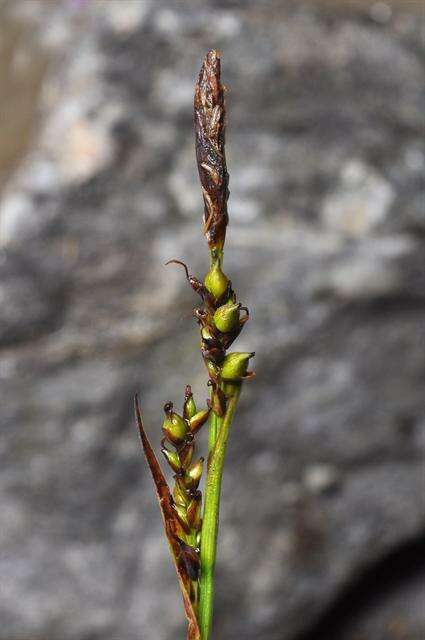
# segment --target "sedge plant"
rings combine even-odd
[[[229,432],[244,380],[252,378],[254,374],[247,369],[253,352],[227,352],[249,319],[248,309],[239,302],[231,282],[223,269],[224,248],[228,218],[227,206],[229,178],[225,158],[225,117],[224,88],[221,82],[220,55],[212,49],[205,57],[195,88],[194,111],[196,157],[204,205],[203,230],[208,244],[210,267],[203,281],[190,274],[186,264],[176,259],[168,261],[183,266],[188,283],[200,299],[201,305],[193,310],[200,332],[200,350],[208,375],[209,397],[204,408],[197,407],[190,386],[185,387],[182,414],[177,413],[170,401],[165,404],[162,431],[161,451],[174,474],[174,486],[170,489],[144,429],[138,399],[135,399],[136,415],[144,452],[153,477],[164,526],[180,585],[188,625],[187,640],[210,640],[213,614],[214,582],[222,475]],[[200,429],[208,423],[208,456],[206,466],[203,457],[196,457],[196,437]],[[203,499],[199,486],[203,472],[206,473]]]

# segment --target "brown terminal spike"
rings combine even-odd
[[[194,106],[195,136],[196,156],[204,203],[204,230],[210,249],[222,250],[225,241],[226,229],[228,223],[227,202],[229,193],[228,186],[229,177],[227,171],[225,155],[225,115],[224,88],[221,83],[221,75],[220,56],[218,51],[212,49],[205,57],[195,89]]]

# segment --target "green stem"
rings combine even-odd
[[[211,417],[209,423],[208,446],[209,457],[211,455],[214,449],[217,438],[217,435],[220,423],[220,419],[214,411],[211,411]]]
[[[212,417],[210,428],[210,438],[209,443],[211,447],[214,437],[215,443],[209,457],[205,491],[205,498],[200,550],[201,570],[199,613],[198,616],[202,640],[209,640],[212,625],[214,590],[214,574],[216,554],[222,475],[229,430],[240,393],[240,384],[231,386],[232,393],[228,400],[226,411],[224,417]]]

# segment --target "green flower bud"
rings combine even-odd
[[[229,280],[222,270],[219,260],[215,260],[212,265],[209,271],[206,275],[204,281],[205,286],[207,290],[211,293],[213,297],[217,300],[223,296],[226,292],[229,284]]]
[[[196,407],[190,385],[187,385],[185,391],[185,399],[184,403],[183,416],[186,420],[190,420],[196,413]]]
[[[189,533],[190,529],[190,527],[186,511],[186,508],[178,504],[175,504],[174,507],[177,513],[179,521],[186,533]]]
[[[215,312],[214,317],[214,321],[215,325],[220,332],[225,333],[231,332],[239,327],[239,314],[240,304],[229,301],[227,303],[219,307]]]
[[[189,498],[187,495],[186,491],[177,483],[176,483],[173,490],[173,497],[176,504],[182,506],[186,508],[189,502]]]
[[[254,351],[250,353],[244,352],[234,352],[227,355],[224,360],[221,371],[222,379],[229,382],[235,382],[239,381],[246,376],[249,362],[249,359],[255,355]]]
[[[210,412],[209,409],[204,410],[200,411],[193,416],[189,422],[191,432],[196,433],[203,425],[207,420]]]
[[[179,456],[177,453],[178,452],[170,451],[164,447],[161,450],[168,463],[174,472],[178,473],[181,469],[181,464]]]
[[[164,409],[166,416],[162,427],[164,434],[168,441],[175,445],[178,445],[183,443],[189,430],[188,423],[183,418],[173,411],[173,404],[170,402],[165,405]]]
[[[199,484],[202,474],[204,458],[200,458],[199,460],[191,465],[187,471],[185,475],[185,483],[187,487],[193,490],[197,488]]]

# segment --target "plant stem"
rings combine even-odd
[[[225,415],[221,418],[213,414],[211,421],[209,445],[211,446],[215,437],[215,443],[209,457],[205,491],[204,514],[203,518],[200,555],[201,567],[200,598],[198,617],[202,640],[209,640],[212,625],[214,590],[214,574],[216,555],[222,475],[229,430],[239,397],[241,384],[232,385],[232,394],[229,398]]]
[[[220,419],[214,411],[212,411],[209,425],[208,444],[208,448],[209,456],[211,455],[214,449],[217,438],[217,435],[220,424]]]

